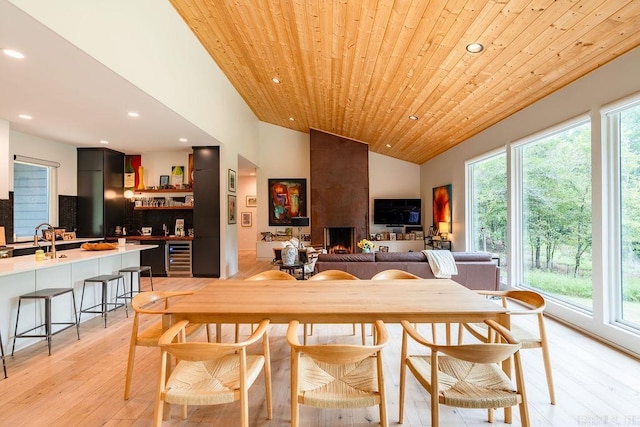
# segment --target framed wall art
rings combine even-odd
[[[228,195],[228,224],[236,224],[237,222],[236,211],[237,211],[236,206],[236,196],[234,195]]]
[[[246,196],[246,207],[256,207],[257,205],[257,197],[254,195],[248,195],[250,196]]]
[[[433,190],[433,228],[438,231],[439,222],[447,222],[449,225],[449,232],[452,232],[452,184],[432,188]]]
[[[237,188],[236,181],[236,171],[232,170],[233,169],[228,169],[228,191],[232,192],[236,192],[236,186]]]
[[[242,212],[241,215],[241,226],[244,227],[251,227],[252,225],[252,213],[250,212]]]
[[[292,217],[307,217],[306,184],[306,179],[268,179],[269,199],[269,226],[292,225]]]

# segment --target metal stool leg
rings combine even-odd
[[[51,298],[45,298],[45,333],[47,341],[49,356],[51,355],[51,343],[52,339],[51,332],[52,332],[51,327],[52,326],[51,321]]]
[[[103,281],[102,284],[102,302],[101,300],[102,309],[104,320],[104,326],[106,329],[107,325],[107,293],[108,281]]]
[[[11,355],[13,356],[14,355],[16,339],[15,340],[15,336],[17,336],[18,332],[18,326],[19,316],[21,305],[21,299],[19,299],[18,310],[17,308],[16,325],[14,334],[14,338],[12,347],[12,351]]]
[[[2,342],[2,337],[0,333],[0,352],[2,360],[3,365],[4,377],[5,378],[7,378],[7,372],[5,358],[4,348]]]
[[[72,297],[72,301],[74,313],[76,324],[77,334],[78,340],[80,340],[79,325],[79,320],[77,308],[75,298],[75,294],[73,290],[71,292]]]

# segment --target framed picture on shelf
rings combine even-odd
[[[236,212],[236,196],[234,195],[228,195],[228,224],[235,224],[237,223]]]
[[[228,169],[228,191],[232,192],[236,192],[236,171],[232,170],[233,169]]]
[[[251,227],[252,225],[252,213],[250,212],[242,212],[241,215],[241,226],[244,227]]]
[[[246,207],[256,207],[257,205],[257,197],[254,195],[248,195],[250,196],[246,196]]]
[[[172,166],[171,169],[171,180],[170,184],[175,188],[181,188],[183,183],[184,183],[184,166]]]
[[[159,183],[160,189],[163,189],[168,188],[169,184],[169,175],[160,175],[160,178]]]

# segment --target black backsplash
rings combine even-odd
[[[58,213],[58,226],[68,231],[76,231],[77,200],[77,196],[70,196],[60,195],[58,203],[59,212]],[[14,229],[13,225],[14,221],[13,210],[13,192],[9,192],[9,199],[0,199],[0,225],[5,227],[6,239],[7,243],[13,243],[13,237]]]
[[[0,226],[5,226],[5,235],[7,243],[13,243],[13,192],[9,192],[9,199],[0,199]]]
[[[140,235],[142,227],[153,227],[152,235],[162,235],[162,224],[166,225],[168,230],[169,234],[174,234],[175,230],[175,225],[176,219],[184,219],[186,233],[189,228],[193,228],[193,211],[188,209],[166,210],[159,209],[157,210],[134,210],[134,203],[128,201],[125,205],[125,223],[122,225],[126,227],[127,235]]]
[[[77,203],[78,199],[77,196],[70,196],[60,195],[58,203],[59,211],[59,219],[58,224],[60,228],[64,228],[66,231],[76,231],[77,225]]]

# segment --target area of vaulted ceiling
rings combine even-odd
[[[587,0],[467,0],[345,1],[294,0],[288,1],[246,0],[223,1],[203,0],[170,0],[173,5],[260,120],[304,132],[313,128],[369,143],[371,151],[420,164],[430,159],[635,47],[640,45],[640,0],[597,1]],[[464,48],[474,42],[483,43],[484,51],[473,54]]]

